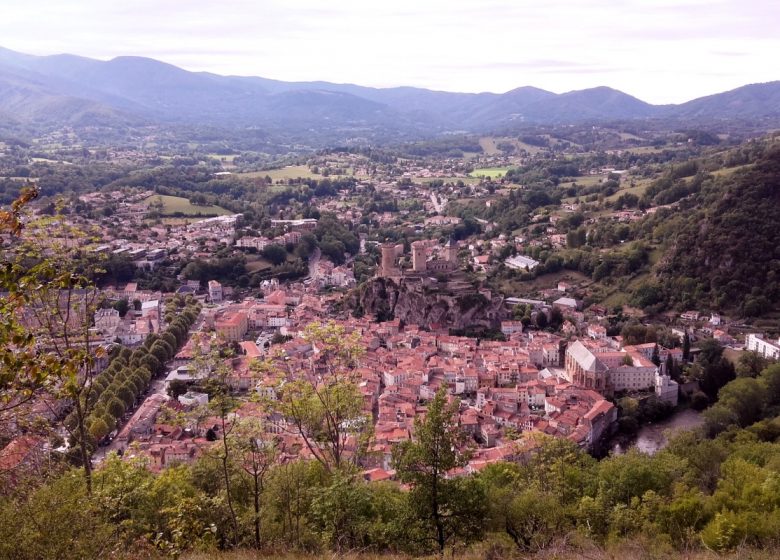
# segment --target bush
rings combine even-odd
[[[706,394],[701,391],[696,390],[691,396],[690,402],[691,406],[694,410],[701,411],[705,409],[709,406],[709,399]]]

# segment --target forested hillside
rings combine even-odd
[[[701,191],[695,195],[697,204],[677,220],[677,230],[671,237],[671,244],[656,268],[667,301],[671,304],[691,300],[718,309],[733,309],[742,305],[742,311],[747,315],[756,315],[780,299],[780,177],[780,146],[775,146],[764,154],[750,167],[715,181],[703,182]]]
[[[716,147],[695,152],[666,152],[661,160],[629,154],[610,154],[608,159],[589,156],[543,160],[507,171],[505,181],[511,187],[488,203],[466,199],[452,202],[448,210],[469,223],[475,219],[491,221],[497,227],[494,234],[519,239],[522,249],[506,248],[502,259],[518,250],[540,262],[533,270],[513,271],[499,264],[488,275],[488,283],[502,291],[523,291],[525,282],[566,270],[578,271],[590,279],[582,295],[590,303],[630,304],[651,313],[697,308],[703,311],[719,311],[749,318],[772,314],[780,299],[780,145],[776,138],[770,137],[731,147]],[[587,172],[606,163],[623,172],[588,182]],[[563,240],[553,244],[550,232],[560,235]]]

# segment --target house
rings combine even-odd
[[[105,309],[97,309],[94,315],[94,324],[96,329],[104,333],[113,333],[121,322],[119,311],[111,308]]]
[[[213,303],[221,303],[223,300],[223,289],[222,284],[215,280],[208,281],[208,288],[209,300]]]
[[[700,313],[697,311],[687,311],[683,313],[680,316],[683,321],[698,321],[700,317]]]
[[[226,313],[219,318],[215,320],[214,324],[215,330],[222,339],[229,342],[235,342],[242,341],[248,330],[248,317],[246,312],[240,311],[231,311]]]
[[[393,477],[391,473],[381,468],[377,467],[363,471],[362,475],[364,479],[369,482],[376,482],[389,480]]]
[[[571,311],[575,311],[579,308],[578,302],[574,298],[566,297],[562,297],[555,300],[552,304],[554,308],[558,308],[561,312]]]
[[[720,329],[715,329],[712,334],[712,337],[720,343],[725,346],[730,346],[736,344],[736,340],[726,332]]]
[[[182,381],[188,384],[193,384],[206,378],[208,372],[204,370],[197,370],[193,365],[180,365],[169,373],[166,377],[165,381],[166,387],[173,381]]]
[[[191,464],[200,454],[200,449],[194,442],[174,441],[169,443],[155,443],[149,447],[148,452],[151,459],[151,469],[157,471],[176,464]]]
[[[37,436],[25,435],[11,440],[0,452],[0,487],[11,487],[24,475],[38,471],[46,457],[47,446],[45,440]]]
[[[603,306],[595,305],[591,305],[589,309],[592,314],[599,320],[600,320],[607,316],[607,309]]]
[[[510,336],[514,334],[518,334],[523,332],[523,325],[521,321],[501,321],[501,332],[506,336]]]
[[[141,316],[144,317],[160,317],[160,300],[151,300],[149,301],[142,302],[141,307]]]
[[[162,405],[167,399],[164,395],[154,394],[145,400],[117,436],[115,441],[119,444],[120,448],[124,449],[137,437],[150,434],[152,430],[157,416]]]
[[[595,339],[605,339],[607,335],[607,331],[605,327],[597,324],[589,324],[587,328],[587,334],[590,338]]]
[[[673,406],[677,406],[678,402],[678,398],[680,390],[679,385],[666,374],[656,375],[654,391],[657,397],[661,400],[668,403]]]
[[[474,269],[479,272],[483,272],[487,271],[489,265],[490,255],[480,255],[475,257],[474,258]]]
[[[771,341],[765,340],[764,335],[757,333],[747,334],[745,346],[746,350],[755,352],[768,359],[780,360],[780,338],[776,341]]]
[[[722,324],[722,319],[720,315],[715,313],[712,313],[709,321],[710,325],[715,326],[721,326]]]
[[[604,400],[600,400],[586,413],[583,419],[589,429],[588,433],[587,440],[590,445],[596,444],[603,436],[610,431],[617,421],[617,407],[608,401]]]

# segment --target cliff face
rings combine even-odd
[[[365,314],[375,316],[380,320],[400,319],[404,324],[416,324],[424,328],[429,328],[433,325],[455,329],[469,329],[478,328],[495,329],[500,327],[500,322],[505,316],[503,298],[499,296],[489,296],[473,289],[467,290],[450,291],[446,285],[438,286],[425,286],[421,281],[410,281],[402,279],[397,283],[389,278],[375,278],[364,285],[353,297],[353,306],[362,309]]]

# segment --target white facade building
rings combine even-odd
[[[749,351],[756,352],[766,358],[777,360],[780,360],[780,338],[776,341],[771,341],[765,340],[762,334],[752,333],[754,334],[747,334],[745,347]]]
[[[216,280],[212,280],[208,282],[209,300],[213,303],[221,303],[223,300],[223,288],[221,284]]]
[[[505,260],[504,263],[507,267],[517,270],[533,270],[537,265],[538,267],[539,262],[529,257],[521,255],[516,255]]]

